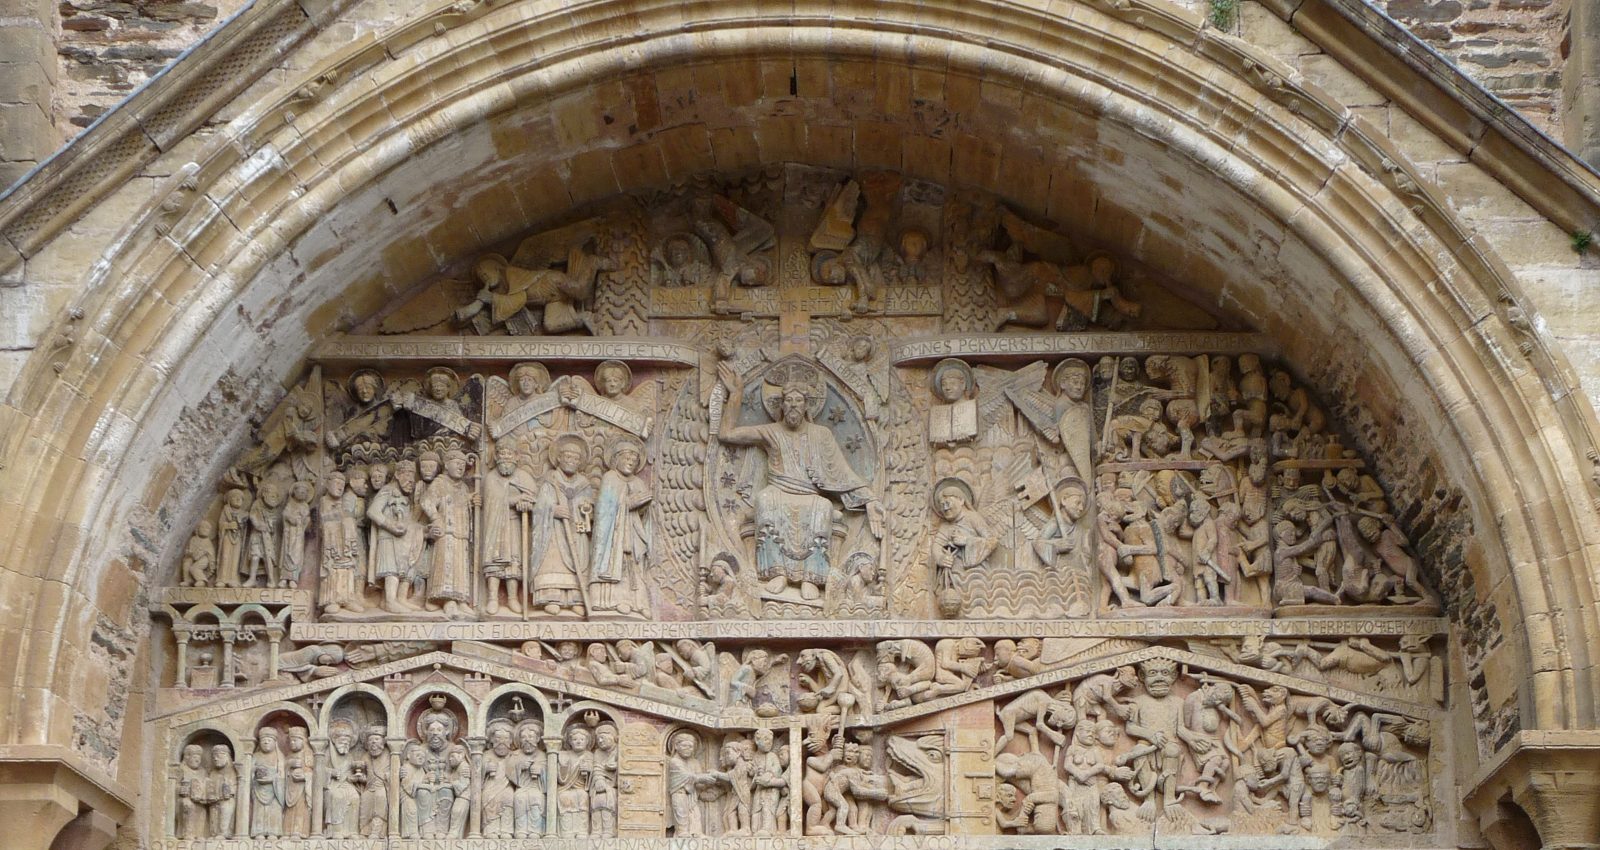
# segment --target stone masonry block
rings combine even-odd
[[[49,116],[37,105],[31,103],[13,104],[0,104],[0,160],[11,161],[38,161],[49,155],[56,146],[55,132]]]

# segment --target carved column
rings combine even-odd
[[[164,807],[166,822],[165,832],[171,837],[177,838],[177,793],[180,780],[181,762],[175,761],[168,764],[167,773],[167,792]]]
[[[471,783],[469,791],[471,795],[467,833],[467,838],[480,838],[482,817],[482,757],[486,744],[486,738],[474,736],[466,739],[470,761]]]
[[[400,834],[400,800],[401,794],[399,773],[402,755],[406,742],[405,737],[394,737],[387,740],[391,754],[387,779],[388,786],[387,802],[388,814],[388,828],[387,833],[390,838],[398,838]]]
[[[235,814],[236,820],[235,837],[248,837],[251,833],[250,805],[252,796],[253,768],[253,759],[256,743],[253,739],[247,739],[242,742],[242,752],[236,762],[239,777],[235,795]]]
[[[220,630],[223,655],[221,661],[219,671],[219,687],[232,689],[235,685],[234,662],[234,643],[237,637],[237,630],[229,628]]]
[[[322,836],[324,832],[323,813],[327,755],[329,740],[325,737],[312,738],[309,742],[313,752],[314,764],[312,781],[311,816],[311,832],[313,836]]]
[[[270,640],[269,649],[269,665],[267,681],[277,681],[279,677],[279,659],[282,639],[286,632],[280,627],[268,627],[267,632]]]
[[[801,723],[797,722],[789,726],[789,809],[790,834],[795,837],[804,835],[804,812],[803,787],[805,758],[802,743],[804,728]]]
[[[185,628],[181,630],[175,627],[174,634],[177,642],[176,655],[175,688],[188,688],[187,652],[190,635],[189,630]]]
[[[561,736],[551,737],[547,735],[544,740],[547,751],[547,767],[544,781],[546,802],[544,833],[546,837],[560,837],[559,825],[558,800],[559,751],[563,743]],[[552,727],[546,727],[547,731]]]

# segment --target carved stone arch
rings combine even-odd
[[[1162,3],[1041,10],[983,0],[950,10],[951,29],[932,31],[902,8],[841,2],[827,28],[795,23],[792,10],[709,3],[695,33],[683,33],[679,8],[658,5],[626,46],[600,25],[527,15],[524,2],[476,5],[463,15],[436,1],[373,40],[309,65],[287,88],[244,102],[227,134],[165,148],[194,155],[195,168],[176,171],[101,251],[74,309],[86,331],[69,352],[36,351],[13,392],[23,413],[1,460],[0,492],[51,493],[45,507],[22,514],[16,538],[57,547],[52,559],[19,545],[5,564],[40,587],[70,587],[88,607],[113,561],[141,497],[179,517],[173,528],[136,528],[169,560],[181,550],[183,519],[206,509],[176,489],[145,495],[113,481],[156,481],[161,444],[188,408],[230,372],[269,387],[289,377],[310,344],[427,276],[393,258],[419,247],[431,257],[465,257],[499,238],[603,194],[657,187],[722,167],[716,160],[669,161],[659,140],[578,150],[551,144],[552,157],[577,165],[559,173],[524,155],[513,165],[550,178],[510,204],[486,190],[454,208],[479,228],[449,226],[433,201],[458,188],[424,181],[438,196],[399,191],[436,164],[451,142],[506,129],[580,87],[637,70],[731,72],[751,56],[805,69],[838,59],[877,62],[884,75],[919,72],[956,92],[982,75],[985,92],[1051,112],[1092,114],[1106,139],[1148,138],[1132,160],[1255,216],[1214,244],[1282,243],[1280,277],[1249,256],[1229,270],[1155,228],[1097,235],[1156,266],[1193,265],[1195,289],[1255,319],[1331,397],[1347,402],[1361,380],[1419,425],[1415,446],[1366,446],[1384,469],[1406,471],[1402,451],[1439,455],[1440,480],[1464,494],[1479,549],[1463,560],[1504,621],[1526,624],[1503,635],[1499,669],[1528,673],[1516,703],[1529,730],[1578,730],[1596,725],[1594,562],[1600,537],[1585,476],[1595,420],[1560,351],[1535,331],[1530,360],[1517,358],[1519,333],[1498,316],[1497,299],[1521,292],[1513,276],[1412,168],[1335,101],[1272,60]],[[24,649],[0,665],[11,694],[7,741],[64,744],[60,711],[72,691],[64,647],[88,645],[85,622],[62,605],[40,603],[26,614]],[[983,186],[1040,217],[1054,209],[1029,176],[1075,173],[1039,151],[1075,151],[1019,126],[1016,156],[967,133],[939,166],[954,184]],[[799,133],[751,143],[746,163],[837,162],[837,151],[797,122]],[[366,251],[333,252],[332,222],[388,222],[395,196],[406,205],[402,225]],[[74,219],[30,188],[0,201],[0,218]],[[237,425],[209,433],[217,453],[183,474],[212,480],[245,431]],[[1319,350],[1347,352],[1340,340],[1370,339],[1370,352],[1313,375]],[[19,243],[33,257],[50,249],[51,228],[38,226]],[[1121,175],[1109,161],[1081,184],[1110,189]],[[484,216],[485,209],[514,209],[524,221]],[[231,405],[239,409],[268,405],[270,392]],[[1125,211],[1134,219],[1182,192]],[[918,62],[928,54],[948,58],[938,70]],[[1242,130],[1217,116],[1252,115]],[[87,138],[106,144],[111,120]],[[927,156],[898,162],[928,172]],[[303,87],[313,93],[305,104],[287,99]],[[379,128],[351,140],[345,127]],[[270,323],[264,305],[284,306]],[[1427,511],[1423,493],[1408,502]]]
[[[485,735],[490,718],[488,714],[496,702],[505,696],[515,694],[523,696],[531,700],[539,712],[541,719],[548,724],[556,715],[547,696],[537,688],[514,682],[509,682],[498,686],[489,692],[478,702],[470,720],[470,725],[477,730],[474,734]]]
[[[299,718],[305,723],[308,735],[318,729],[320,720],[317,714],[306,707],[292,701],[279,701],[261,706],[249,715],[251,728],[257,730],[268,717],[274,714],[286,714]]]
[[[382,688],[365,683],[353,683],[336,689],[329,694],[318,715],[318,732],[321,737],[327,737],[334,710],[346,696],[362,694],[377,701],[386,714],[385,726],[388,738],[404,737],[401,716],[389,696]]]
[[[483,705],[464,690],[452,684],[441,682],[428,682],[417,686],[400,700],[396,709],[398,732],[391,722],[391,737],[409,737],[412,730],[408,728],[411,722],[411,716],[420,704],[434,693],[444,693],[457,700],[463,708],[463,727],[458,733],[463,737],[484,735],[484,727],[474,722],[485,711]]]
[[[184,613],[183,620],[192,623],[199,624],[195,617],[202,615],[208,615],[214,617],[217,626],[232,625],[237,621],[220,609],[217,605],[203,605],[194,607]]]
[[[1517,493],[1536,480],[1547,494],[1586,492],[1587,485],[1575,476],[1592,421],[1582,407],[1558,404],[1540,388],[1523,388],[1506,365],[1484,361],[1463,344],[1441,349],[1468,327],[1490,332],[1476,322],[1488,313],[1490,283],[1510,283],[1500,264],[1473,245],[1448,238],[1454,219],[1430,209],[1425,223],[1445,222],[1437,234],[1414,230],[1398,231],[1407,254],[1385,269],[1372,265],[1398,233],[1389,223],[1402,217],[1393,190],[1351,168],[1334,169],[1346,198],[1365,212],[1335,222],[1295,216],[1304,187],[1280,183],[1297,175],[1286,173],[1247,178],[1245,170],[1217,169],[1216,176],[1251,194],[1313,244],[1317,253],[1333,259],[1346,280],[1359,284],[1358,299],[1374,307],[1410,352],[1408,359],[1426,371],[1406,379],[1431,388],[1425,395],[1442,400],[1433,413],[1452,424],[1441,430],[1463,445],[1498,446],[1510,457],[1485,456],[1486,462],[1464,473],[1485,496],[1483,514],[1516,519],[1502,534],[1507,554],[1488,553],[1484,585],[1514,575],[1536,650],[1527,657],[1586,652],[1587,639],[1557,640],[1556,628],[1589,630],[1583,617],[1544,617],[1557,611],[1554,590],[1546,586],[1545,576],[1556,576],[1576,590],[1588,582],[1586,569],[1540,573],[1532,564],[1565,564],[1594,532],[1587,506],[1576,506],[1563,496],[1551,503],[1540,494],[1501,501],[1500,493]],[[1538,726],[1578,723],[1591,701],[1574,690],[1593,691],[1581,657],[1541,667],[1536,675],[1553,683],[1536,705]],[[1297,120],[1253,94],[1229,93],[1241,97],[1246,109],[1271,117],[1257,131],[1273,130],[1261,139],[1260,151],[1295,149],[1304,139],[1282,131]],[[1173,148],[1200,162],[1218,162],[1222,151],[1200,131],[1167,117],[1157,124],[1175,143]],[[1474,275],[1474,283],[1443,298],[1427,289],[1434,257],[1450,256]],[[452,120],[460,127],[508,101],[484,96],[440,112],[446,123],[431,122],[417,141],[434,140]],[[1086,99],[1104,90],[1055,68],[1042,70],[1027,83],[1073,98]],[[260,241],[221,273],[228,280],[248,279],[277,250]],[[296,213],[285,213],[273,233],[297,233],[316,219],[319,207],[307,207]],[[1129,120],[1145,107],[1113,93],[1101,101],[1112,120]],[[1518,421],[1546,421],[1562,424],[1539,432],[1541,443],[1520,443],[1511,436],[1521,432]],[[381,162],[368,157],[350,177],[360,183],[390,168],[398,159]],[[196,218],[172,232],[181,240],[197,239],[216,224]],[[829,37],[832,50],[856,49],[859,31],[845,29]],[[105,304],[107,328],[116,325],[115,316],[139,310],[131,304]],[[305,196],[321,206],[337,197],[331,185],[323,184]],[[183,276],[175,255],[146,261]],[[1520,503],[1551,504],[1551,510],[1527,514],[1513,507]],[[1132,38],[1125,25],[1107,23],[1114,40]],[[492,14],[472,24],[484,31],[503,20]],[[1062,22],[1046,19],[1039,35],[1051,35]],[[1346,135],[1346,144],[1373,144],[1358,132]],[[751,44],[771,44],[771,33],[755,32]],[[169,351],[182,351],[193,344],[173,338]],[[965,51],[955,52],[957,66],[974,61]],[[23,380],[43,380],[43,372],[30,368]],[[1154,61],[1136,52],[1117,61]],[[120,250],[136,250],[132,231]],[[1504,338],[1511,332],[1496,324],[1491,332]],[[215,304],[220,292],[194,303]],[[1568,384],[1552,373],[1550,387]],[[1004,77],[1017,68],[991,68]],[[1308,95],[1301,108],[1321,102]],[[93,522],[88,527],[107,528],[115,523]],[[185,323],[190,327],[208,326],[204,320]],[[119,267],[113,261],[101,266],[109,272]],[[1431,249],[1436,245],[1449,246],[1443,255]],[[1422,330],[1439,323],[1437,333]]]
[[[553,734],[564,734],[565,729],[574,722],[582,722],[584,713],[590,711],[596,712],[603,718],[612,722],[619,731],[626,725],[625,719],[617,708],[602,702],[591,700],[583,700],[572,703],[564,711],[557,714],[547,714],[550,724],[547,728],[547,736]]]
[[[173,739],[174,743],[170,752],[170,765],[179,764],[183,748],[188,745],[195,736],[202,734],[224,737],[236,756],[244,752],[242,739],[222,724],[204,721],[174,730]]]

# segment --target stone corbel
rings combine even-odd
[[[17,850],[43,850],[58,845],[58,835],[70,834],[65,845],[98,850],[108,845],[115,836],[116,827],[131,818],[133,795],[64,748],[45,745],[0,746],[0,821],[8,825],[4,845]]]
[[[1526,730],[1518,733],[1479,773],[1463,801],[1467,811],[1477,819],[1480,830],[1497,850],[1521,850],[1528,847],[1549,850],[1593,850],[1600,847],[1600,792],[1600,730]],[[1537,836],[1529,835],[1529,821]]]

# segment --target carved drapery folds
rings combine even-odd
[[[1430,833],[1439,819],[1432,762],[1446,695],[1437,598],[1381,483],[1316,397],[1259,335],[1184,301],[1127,259],[1084,246],[987,198],[881,172],[850,175],[793,168],[616,203],[462,263],[463,272],[312,351],[310,368],[223,477],[159,600],[174,639],[157,726],[172,755],[162,840],[216,837],[480,840],[631,837],[1242,834],[1363,838]],[[221,687],[237,691],[226,705],[205,700]]]

